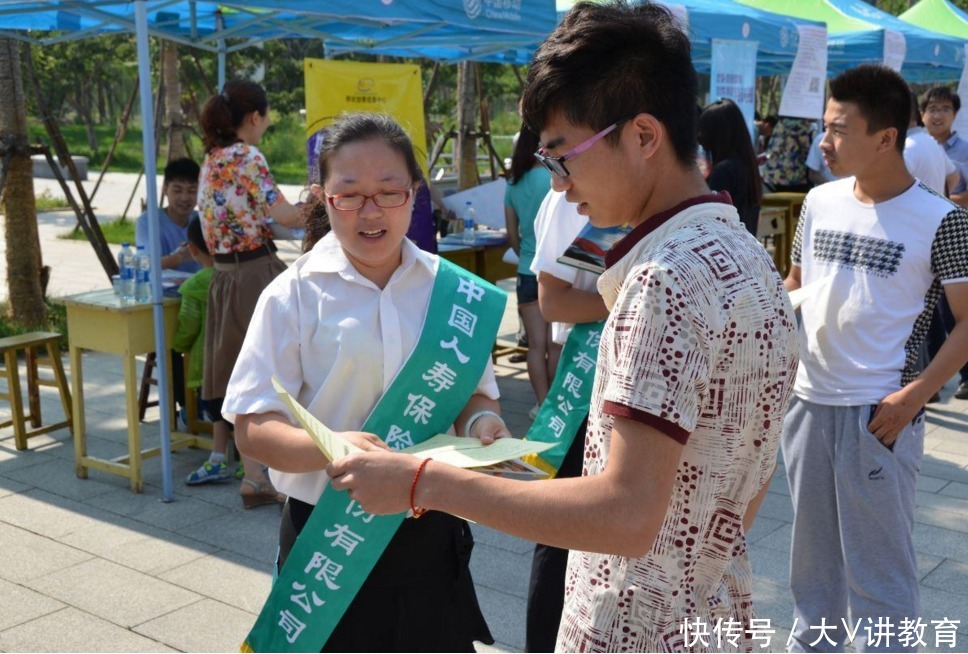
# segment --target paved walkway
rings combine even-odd
[[[176,502],[162,504],[160,459],[146,461],[146,493],[132,494],[125,479],[92,470],[87,481],[74,477],[72,444],[66,429],[30,440],[30,451],[16,452],[10,427],[0,430],[0,651],[236,651],[268,592],[280,513],[272,507],[243,511],[236,482],[207,487],[187,487],[180,481],[205,458],[204,452],[188,450],[173,454]],[[919,491],[915,539],[919,555],[924,620],[960,620],[956,650],[968,650],[968,402],[950,399],[953,383],[944,391],[945,402],[931,406]],[[522,651],[524,642],[524,613],[532,544],[475,525],[477,544],[471,564],[483,608],[497,642],[494,650]],[[791,600],[786,581],[792,510],[781,465],[749,539],[755,578],[754,596],[761,617],[769,618],[776,631],[771,648],[782,651],[791,621]],[[90,452],[100,456],[117,456],[125,450],[125,418],[118,398],[124,393],[120,360],[109,355],[89,354],[84,358]],[[44,261],[53,268],[50,295],[61,295],[106,287],[107,281],[87,243],[55,239],[57,234],[73,227],[73,214],[60,212],[39,219]],[[501,361],[497,367],[503,409],[514,434],[524,434],[533,397],[523,365]],[[114,216],[116,202],[125,202],[134,176],[109,175],[110,194],[97,198],[102,216]],[[44,414],[54,420],[63,415],[55,393],[42,389]],[[143,432],[146,445],[158,439],[157,413],[149,413]],[[501,335],[510,340],[515,327],[513,301],[505,317]],[[925,631],[926,651],[951,650],[935,646],[933,628]],[[0,403],[0,421],[9,417],[7,406]],[[295,244],[282,248],[287,256],[295,256]]]

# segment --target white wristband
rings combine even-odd
[[[464,434],[465,437],[471,437],[471,431],[474,424],[481,418],[485,416],[492,416],[500,420],[502,424],[505,424],[503,419],[500,415],[493,411],[487,410],[483,410],[472,415],[467,422],[465,427]]]

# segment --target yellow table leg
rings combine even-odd
[[[82,365],[82,350],[71,345],[69,352],[71,370],[72,404],[72,411],[75,457],[75,473],[78,478],[84,479],[88,478],[88,468],[83,464],[87,454],[86,445],[86,434],[84,404]]]
[[[131,491],[139,493],[143,491],[142,470],[142,458],[140,438],[140,429],[138,399],[137,393],[138,387],[138,377],[136,367],[136,358],[132,355],[124,355],[123,360],[126,394],[129,455],[129,474]]]

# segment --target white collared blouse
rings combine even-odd
[[[413,349],[422,328],[439,260],[404,239],[402,262],[382,291],[358,272],[346,256],[332,232],[271,283],[261,294],[228,387],[222,410],[224,418],[234,423],[236,415],[275,412],[290,413],[271,385],[271,375],[275,375],[288,392],[324,424],[335,431],[359,430]],[[325,472],[291,473],[270,470],[270,476],[278,491],[315,505],[327,484]],[[496,400],[500,396],[490,360],[475,392]]]

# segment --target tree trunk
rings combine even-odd
[[[162,72],[163,70],[165,92],[164,99],[166,114],[166,124],[169,130],[168,141],[169,145],[167,161],[170,161],[187,156],[187,151],[183,126],[184,120],[181,103],[181,87],[179,77],[179,59],[177,45],[166,41],[163,45]]]
[[[31,329],[44,327],[46,322],[46,306],[44,302],[42,281],[43,270],[38,232],[31,162],[28,146],[27,118],[21,73],[20,45],[18,41],[0,38],[0,96],[6,100],[0,103],[0,133],[8,165],[1,208],[4,216],[9,314],[13,322]]]
[[[477,154],[476,131],[478,101],[477,96],[477,65],[473,62],[460,62],[458,66],[458,131],[455,149],[455,158],[458,169],[458,189],[462,190],[479,185],[479,178],[477,168]]]

